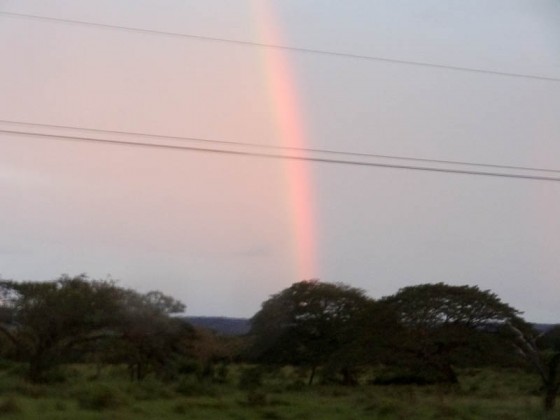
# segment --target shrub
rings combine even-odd
[[[189,408],[188,403],[184,401],[182,401],[178,403],[173,407],[173,411],[174,413],[183,415],[187,413]]]
[[[6,398],[0,402],[0,415],[9,415],[19,413],[23,410],[22,409],[19,403],[15,397],[10,396]]]
[[[262,414],[262,419],[277,420],[281,420],[282,418],[282,416],[278,413],[275,411],[264,411]]]
[[[147,379],[143,381],[130,384],[127,388],[127,393],[137,400],[148,401],[146,400],[166,399],[174,397],[174,392],[170,389],[169,385],[153,379]]]
[[[223,384],[228,382],[229,370],[229,366],[224,363],[218,367],[218,368],[216,372],[216,381]]]
[[[246,390],[253,390],[261,386],[262,386],[263,377],[263,373],[261,367],[251,367],[244,369],[241,373],[239,381],[239,388]]]
[[[267,404],[267,397],[265,393],[263,392],[258,391],[254,390],[252,390],[248,392],[247,397],[247,405],[252,407],[257,406],[263,406]]]
[[[178,373],[182,375],[191,375],[196,374],[203,370],[202,364],[198,361],[191,359],[183,358],[185,359],[178,360],[176,368]]]
[[[113,389],[107,386],[100,385],[96,385],[83,390],[78,395],[78,402],[80,406],[85,409],[96,410],[114,409],[126,404],[126,400],[123,394],[119,390]]]
[[[0,357],[0,370],[4,371],[9,370],[10,370],[16,366],[18,364],[10,360]]]
[[[194,382],[188,378],[184,378],[176,387],[175,390],[180,395],[189,397],[198,396],[206,396],[215,397],[217,394],[216,390],[211,386],[207,384],[198,382]]]
[[[296,380],[286,386],[286,390],[289,391],[294,391],[298,392],[303,390],[307,388],[307,387],[306,383],[302,380],[300,379],[296,379]]]
[[[65,411],[67,408],[66,404],[62,401],[57,401],[54,406],[55,410],[60,411]]]
[[[47,395],[47,390],[44,386],[31,383],[25,381],[21,381],[14,386],[14,391],[23,396],[24,396],[36,399],[44,397]]]

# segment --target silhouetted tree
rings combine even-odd
[[[24,282],[0,281],[0,332],[13,348],[19,359],[29,363],[28,378],[33,381],[43,381],[48,370],[71,359],[82,358],[87,354],[95,355],[94,361],[117,360],[128,362],[133,379],[142,379],[150,369],[162,375],[175,355],[187,352],[193,330],[184,320],[172,317],[174,313],[183,312],[185,307],[182,303],[157,291],[142,294],[117,287],[113,282],[88,279],[84,274],[76,277],[63,276],[54,281],[42,282]]]
[[[500,300],[498,296],[488,290],[484,291],[475,286],[454,286],[439,283],[405,287],[394,295],[385,298],[381,301],[393,308],[397,314],[403,328],[399,333],[398,341],[399,345],[394,354],[396,363],[405,364],[422,376],[427,376],[429,381],[457,382],[457,377],[452,365],[453,355],[469,346],[473,350],[477,348],[477,343],[494,333],[493,337],[498,337],[497,332],[503,323],[517,319],[520,312]],[[509,344],[503,347],[509,349]]]
[[[115,324],[119,309],[118,290],[111,281],[91,281],[84,275],[74,277],[62,276],[58,280],[47,282],[24,282],[0,281],[0,330],[16,349],[18,356],[29,363],[28,377],[33,381],[42,381],[45,371],[63,362],[73,349],[82,344],[114,334],[110,327]]]
[[[252,349],[258,360],[271,363],[302,365],[311,367],[309,385],[313,382],[316,368],[332,360],[355,336],[355,329],[370,301],[362,290],[338,283],[324,283],[314,280],[296,283],[271,297],[262,304],[262,308],[252,319],[251,335],[254,339]]]
[[[526,324],[512,323],[508,325],[513,334],[514,343],[520,354],[538,373],[541,380],[543,392],[543,405],[546,412],[550,412],[555,407],[556,399],[560,389],[560,373],[558,370],[560,366],[560,326],[557,326],[542,334],[538,334],[534,329]]]
[[[368,367],[390,362],[393,357],[395,347],[399,345],[400,333],[403,329],[393,308],[381,302],[370,299],[363,305],[363,309],[355,314],[351,325],[348,325],[345,339],[326,362],[324,372],[327,378],[333,374],[342,376],[341,382],[346,385],[357,385],[357,375],[362,367]]]
[[[194,334],[193,328],[181,318],[176,318],[171,315],[184,312],[185,308],[184,304],[158,291],[153,291],[146,294],[141,294],[132,290],[121,290],[117,321],[113,326],[117,336],[116,351],[121,359],[127,363],[130,371],[131,379],[142,381],[150,370],[161,376],[165,376],[175,356],[187,354]]]

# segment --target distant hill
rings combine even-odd
[[[218,334],[227,335],[243,335],[248,333],[250,329],[250,320],[246,318],[215,317],[196,316],[192,316],[190,317],[185,317],[185,320],[195,327],[200,327],[212,330]]]
[[[216,317],[206,316],[191,316],[184,319],[195,327],[200,327],[212,330],[217,333],[223,335],[244,335],[248,333],[250,329],[250,320],[246,318]],[[538,332],[545,332],[560,324],[552,324],[534,323],[533,325]]]
[[[560,324],[548,324],[538,323],[534,323],[532,324],[535,329],[541,333],[544,333],[555,327],[560,325]]]

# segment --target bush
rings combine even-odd
[[[54,406],[55,410],[60,411],[65,411],[67,408],[66,404],[62,401],[57,401]]]
[[[67,378],[66,374],[63,368],[58,366],[43,370],[39,376],[33,377],[30,376],[29,371],[27,374],[28,379],[35,383],[48,384],[53,384],[62,383],[66,382]]]
[[[216,372],[216,382],[224,384],[228,382],[229,370],[229,366],[224,363],[223,362],[218,368]]]
[[[47,395],[47,388],[44,386],[31,383],[25,381],[21,381],[13,387],[14,392],[20,395],[36,399],[44,397]]]
[[[146,379],[146,380],[130,384],[126,389],[127,393],[137,400],[148,401],[146,400],[166,399],[174,397],[174,393],[169,385],[153,379]]]
[[[262,414],[262,419],[275,420],[281,420],[282,418],[282,416],[278,413],[275,411],[264,411]]]
[[[78,395],[78,402],[81,408],[93,410],[97,410],[114,409],[122,406],[126,404],[126,400],[123,394],[119,390],[113,389],[107,386],[100,385],[96,385],[83,390]]]
[[[307,387],[306,383],[302,380],[300,379],[296,379],[296,380],[290,383],[286,386],[286,390],[289,391],[294,391],[298,392],[302,391],[307,388]]]
[[[182,401],[178,403],[173,407],[173,411],[174,413],[183,415],[187,413],[189,409],[189,406],[187,402],[183,401]]]
[[[19,413],[23,410],[22,409],[19,403],[15,397],[10,396],[6,398],[0,402],[0,415],[9,415]]]
[[[267,404],[267,397],[265,393],[263,392],[253,390],[248,392],[247,397],[247,405],[252,407],[257,406],[263,406]]]
[[[263,370],[259,367],[251,367],[244,369],[241,373],[239,381],[239,388],[246,390],[253,390],[261,386],[262,386],[263,376]]]
[[[13,361],[0,357],[0,370],[4,371],[9,370],[10,370],[16,366],[19,365]]]
[[[379,385],[416,385],[420,386],[437,384],[446,382],[439,371],[430,368],[422,369],[397,369],[394,370],[388,369],[378,373],[378,374],[373,380],[369,381],[370,384]]]
[[[178,373],[184,375],[189,375],[196,374],[202,370],[202,364],[198,361],[191,359],[184,358],[177,361],[177,365],[176,368]]]
[[[176,386],[175,391],[180,395],[189,397],[200,396],[204,396],[215,397],[217,394],[216,390],[211,386],[207,384],[198,382],[194,382],[188,378],[185,378]]]

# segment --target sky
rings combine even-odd
[[[556,0],[383,0],[237,0],[57,0],[0,0],[0,130],[38,132],[41,136],[0,133],[0,277],[18,280],[50,280],[64,273],[116,279],[120,285],[141,291],[158,290],[184,301],[189,315],[252,317],[267,297],[305,278],[347,283],[377,298],[395,293],[400,287],[431,282],[474,285],[491,290],[534,322],[560,322],[560,182],[263,158],[186,150],[121,146],[48,137],[43,134],[158,143],[170,145],[403,164],[401,160],[342,156],[269,147],[314,149],[502,165],[560,169],[560,80],[560,60],[560,3]],[[140,133],[252,144],[256,147],[94,132],[85,129]],[[10,15],[5,12],[149,30],[143,32]],[[487,73],[403,63],[416,62],[483,70]],[[21,125],[16,122],[78,127],[74,129]],[[529,173],[560,178],[553,172]],[[262,44],[292,47],[300,50],[267,47]],[[384,58],[390,61],[366,59],[348,55]],[[501,73],[522,74],[538,78],[508,76]],[[166,35],[162,32],[190,35],[186,37]],[[343,54],[320,54],[301,49]],[[527,171],[494,169],[519,174]]]

